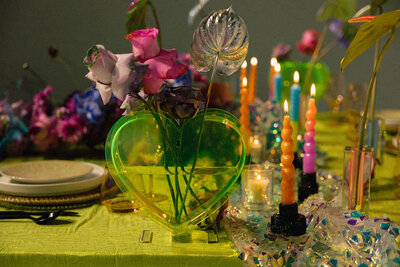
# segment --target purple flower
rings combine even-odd
[[[74,114],[72,116],[59,119],[56,128],[57,136],[61,138],[64,142],[75,143],[76,143],[82,138],[85,133],[87,133],[87,128],[84,124],[83,122],[78,115]]]
[[[200,90],[190,87],[180,87],[176,88],[166,88],[160,93],[159,98],[159,103],[160,109],[164,112],[169,116],[175,119],[180,119],[184,120],[193,117],[204,103],[204,98]]]
[[[290,53],[292,49],[291,46],[283,43],[279,43],[273,48],[272,53],[272,57],[276,57],[279,63],[281,61],[287,60],[289,59]]]
[[[56,148],[59,144],[57,136],[55,127],[57,123],[57,115],[49,116],[48,117],[45,113],[41,113],[36,115],[35,121],[32,122],[29,129],[30,138],[32,141],[40,151],[45,151]]]
[[[343,48],[347,48],[348,47],[355,36],[358,29],[358,27],[352,24],[347,23],[337,19],[332,19],[329,25],[329,28],[332,33],[336,35],[338,44]]]
[[[32,120],[35,121],[37,116],[38,116],[43,113],[47,114],[49,116],[52,114],[53,110],[53,106],[51,102],[51,94],[54,90],[54,88],[50,86],[47,86],[44,90],[35,95],[33,99],[32,112],[33,112],[32,116]]]
[[[84,120],[90,123],[96,123],[100,122],[103,118],[104,114],[104,107],[101,103],[101,97],[99,91],[95,89],[95,85],[94,88],[92,88],[83,93],[77,93],[73,95],[73,99],[76,109],[76,113]]]

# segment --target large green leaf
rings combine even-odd
[[[353,16],[356,11],[357,4],[356,0],[327,0],[321,7],[318,11],[317,14],[317,19],[321,21],[326,20],[333,19],[337,19],[341,20],[346,21]]]
[[[147,9],[148,5],[148,0],[139,0],[134,6],[129,8],[127,12],[126,29],[128,34],[129,33],[138,29],[142,29],[146,28]]]
[[[376,42],[380,38],[388,34],[394,27],[396,28],[400,26],[400,10],[384,13],[376,17],[369,22],[363,24],[358,30],[356,35],[350,45],[344,57],[341,61],[340,65],[342,70],[356,58],[364,52]]]

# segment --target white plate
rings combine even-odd
[[[42,160],[38,161],[33,161],[17,163],[0,168],[0,171],[4,174],[11,177],[13,182],[38,184],[49,183],[56,183],[68,181],[82,177],[88,174],[92,171],[92,166],[89,165],[83,162],[79,162],[64,160]]]
[[[20,196],[36,197],[39,196],[53,196],[73,194],[79,193],[86,192],[99,186],[103,181],[105,172],[104,167],[94,164],[88,163],[84,163],[92,167],[92,171],[86,175],[80,178],[70,181],[62,182],[58,183],[36,184],[17,183],[13,182],[10,176],[6,175],[2,175],[0,178],[0,192],[11,195]]]
[[[386,124],[386,129],[389,131],[393,132],[397,132],[397,130],[400,125],[400,110],[396,109],[388,109],[386,110],[380,110],[376,111],[376,117],[378,117],[384,119]]]

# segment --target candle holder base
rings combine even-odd
[[[296,203],[289,205],[285,205],[281,203],[279,206],[279,213],[274,214],[271,218],[271,229],[273,233],[286,236],[298,236],[302,235],[306,233],[306,219],[304,215],[298,213],[298,204]]]
[[[316,179],[316,172],[308,174],[306,173],[302,173],[301,175],[301,179],[298,185],[298,202],[301,203],[311,195],[319,193],[318,192],[318,190],[319,186]]]
[[[302,171],[303,163],[303,158],[298,154],[300,153],[296,152],[294,154],[293,166],[294,164],[295,169],[301,169]]]

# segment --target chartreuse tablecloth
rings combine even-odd
[[[220,233],[220,243],[207,244],[207,233],[202,231],[194,231],[190,243],[174,242],[170,233],[140,212],[135,214],[119,214],[111,213],[103,206],[98,203],[93,206],[77,210],[81,216],[67,218],[73,223],[56,225],[42,226],[27,220],[0,220],[0,266],[171,266],[242,266],[242,262],[238,258],[236,251],[232,248],[232,243],[224,233]],[[395,192],[399,188],[392,176],[395,160],[394,156],[385,154],[384,165],[376,167],[376,174],[371,186],[370,216],[378,217],[387,216],[396,223],[400,223],[400,199],[395,199]],[[325,169],[338,173],[342,172],[342,162],[344,145],[349,144],[346,135],[349,126],[345,123],[333,124],[325,118],[320,118],[317,125],[317,143],[323,151],[327,151],[326,165]],[[153,239],[151,243],[139,243],[139,237],[143,230],[153,230]],[[33,158],[10,158],[0,162],[0,166],[15,161],[31,160]],[[105,162],[86,159],[80,159],[100,164]]]

